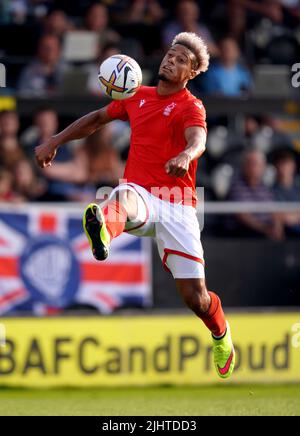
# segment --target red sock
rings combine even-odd
[[[221,337],[225,333],[226,329],[226,322],[220,299],[216,294],[212,292],[208,292],[211,298],[211,304],[209,310],[201,318],[204,323],[212,333],[216,337]]]
[[[114,237],[115,238],[121,234],[124,230],[127,219],[127,212],[123,205],[117,201],[114,200],[109,202],[102,210],[103,214],[104,214],[106,227],[111,237],[111,241]]]

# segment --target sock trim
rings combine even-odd
[[[212,337],[216,340],[221,340],[226,336],[227,332],[227,328],[226,326],[225,332],[220,336],[216,336],[212,334]]]

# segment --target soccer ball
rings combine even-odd
[[[137,91],[141,85],[142,79],[142,72],[138,63],[130,57],[125,55],[120,54],[118,55],[114,55],[106,59],[100,66],[98,78],[102,89],[106,95],[113,99],[120,100],[132,97]]]

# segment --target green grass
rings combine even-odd
[[[300,416],[300,385],[268,386],[247,385],[241,386],[228,385],[226,386],[198,387],[169,387],[106,389],[84,389],[80,390],[64,389],[42,390],[0,389],[0,415],[66,415],[123,416],[152,415],[159,416],[166,415],[173,416],[242,415],[295,415]]]

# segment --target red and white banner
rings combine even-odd
[[[151,241],[147,238],[138,238],[124,233],[112,242],[109,258],[103,262],[97,262],[93,257],[82,228],[82,212],[80,208],[47,207],[27,206],[16,207],[1,205],[0,214],[0,314],[28,310],[40,314],[52,314],[77,305],[91,306],[96,308],[102,313],[110,313],[119,307],[142,307],[151,305]]]

